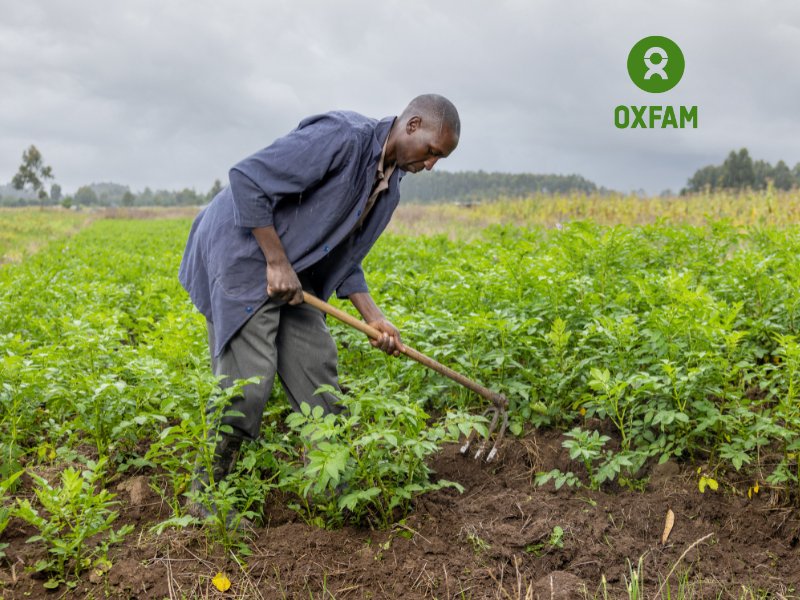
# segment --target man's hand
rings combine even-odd
[[[266,270],[267,290],[268,297],[287,302],[292,305],[303,303],[302,287],[298,277],[287,258],[281,242],[273,226],[256,228],[251,230],[263,253],[267,264]]]
[[[387,320],[375,303],[368,292],[353,293],[348,297],[359,312],[365,322],[382,333],[381,338],[377,340],[370,340],[370,343],[375,347],[379,348],[388,354],[398,356],[404,348],[403,347],[398,329]]]
[[[267,287],[267,295],[271,298],[284,301],[291,305],[296,305],[303,302],[303,291],[298,276],[287,261],[276,264],[268,264],[266,269]]]
[[[368,324],[382,333],[381,338],[377,340],[370,339],[372,346],[380,349],[390,355],[397,356],[401,354],[403,347],[399,331],[394,325],[384,318],[376,320],[368,323]]]

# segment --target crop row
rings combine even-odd
[[[770,487],[796,499],[798,490],[800,347],[797,337],[800,230],[756,227],[745,231],[722,222],[703,227],[656,225],[628,228],[575,223],[559,229],[489,228],[481,239],[467,243],[436,237],[384,236],[364,264],[374,296],[411,345],[510,397],[513,433],[530,426],[556,426],[568,431],[565,445],[576,460],[575,473],[541,473],[539,480],[597,487],[612,479],[635,487],[643,464],[687,456],[702,460],[704,481],[734,481],[738,469],[747,488]],[[54,529],[52,507],[64,505],[95,507],[85,535],[107,531],[109,544],[126,532],[110,530],[114,504],[102,488],[121,471],[143,470],[173,511],[160,527],[188,525],[193,519],[183,512],[183,500],[195,461],[210,461],[209,424],[203,408],[214,397],[223,411],[225,398],[209,373],[204,323],[177,282],[176,273],[190,222],[184,221],[101,221],[19,264],[0,269],[0,478],[1,530],[14,515],[50,532],[41,536],[55,557],[63,557],[67,527]],[[289,416],[283,394],[276,386],[259,443],[249,445],[234,480],[217,485],[212,502],[257,520],[267,495],[278,489],[289,495],[296,510],[311,522],[333,527],[346,519],[386,525],[408,512],[415,495],[453,483],[430,481],[426,460],[442,444],[480,424],[480,400],[409,361],[387,357],[371,349],[359,333],[331,324],[339,345],[347,414],[329,418],[307,411]],[[69,466],[61,485],[33,476],[38,503],[15,497],[22,467],[34,475],[52,465]],[[79,570],[84,563],[73,555],[73,561],[53,560],[40,566],[64,581],[67,567]],[[240,543],[221,520],[211,534],[227,545]]]

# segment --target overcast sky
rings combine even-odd
[[[797,0],[481,0],[352,0],[133,0],[124,3],[105,0],[0,0],[0,184],[11,180],[28,145],[36,144],[67,193],[89,182],[110,181],[130,185],[132,189],[192,187],[204,193],[234,163],[292,129],[304,116],[333,109],[351,109],[377,118],[398,113],[417,93],[436,92],[449,97],[458,107],[462,121],[461,143],[437,169],[579,174],[614,190],[678,191],[698,167],[721,162],[731,149],[746,146],[754,158],[800,162],[800,4]],[[662,94],[648,94],[635,87],[625,70],[628,52],[639,39],[653,34],[669,37],[683,49],[687,69],[677,88]],[[617,129],[612,118],[615,105],[698,105],[698,129]]]

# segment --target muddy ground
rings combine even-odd
[[[700,495],[696,465],[669,463],[648,469],[644,491],[632,491],[614,485],[600,492],[579,488],[534,487],[534,473],[557,468],[579,472],[582,468],[568,460],[558,432],[539,431],[506,443],[499,462],[489,466],[461,457],[456,446],[446,447],[432,463],[439,477],[462,483],[466,491],[443,490],[420,498],[405,524],[388,531],[349,528],[329,532],[305,524],[276,500],[269,506],[270,524],[253,532],[252,553],[244,566],[218,548],[210,548],[203,533],[195,529],[153,535],[148,529],[169,513],[141,475],[125,482],[117,489],[123,504],[120,522],[137,526],[122,546],[111,548],[112,569],[101,576],[86,574],[74,590],[45,591],[42,578],[29,569],[43,555],[40,545],[24,543],[34,530],[14,520],[2,536],[9,543],[0,573],[0,598],[281,598],[538,599],[629,598],[624,587],[640,564],[647,598],[666,597],[667,576],[673,599],[682,583],[690,598],[800,598],[800,511],[781,502],[779,496],[764,488],[750,500],[744,487],[738,492],[727,486]],[[210,579],[221,570],[233,584],[225,594],[215,590]],[[660,542],[668,509],[674,511],[675,525],[665,545]],[[757,595],[744,595],[742,586]]]

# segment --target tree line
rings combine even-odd
[[[0,185],[0,206],[52,205],[73,206],[173,206],[202,205],[208,203],[224,187],[218,178],[207,192],[199,192],[189,188],[178,190],[153,190],[148,187],[136,194],[127,186],[114,183],[94,183],[82,186],[73,194],[64,196],[58,183],[51,184],[48,193],[47,182],[54,179],[53,168],[45,164],[42,155],[33,144],[23,154],[21,164],[10,185]],[[605,193],[610,191],[576,174],[566,175],[472,171],[460,172],[433,171],[403,178],[401,190],[404,201],[422,203],[461,202],[467,204],[506,198],[524,198],[534,194]],[[800,188],[800,162],[791,169],[782,159],[773,166],[767,161],[751,159],[747,148],[731,151],[722,164],[705,166],[691,176],[681,194],[720,190],[762,190],[771,185],[776,189],[785,190]]]
[[[722,164],[705,166],[694,173],[681,193],[683,194],[703,191],[728,190],[764,190],[771,184],[775,189],[788,190],[800,187],[800,161],[791,169],[783,160],[779,160],[775,166],[764,160],[753,160],[745,147],[736,152],[732,150]]]
[[[219,179],[215,180],[210,190],[205,193],[199,193],[193,189],[187,188],[178,191],[164,190],[151,190],[148,186],[140,193],[133,193],[128,186],[112,183],[93,183],[79,187],[73,195],[64,196],[60,185],[54,182],[47,191],[47,181],[54,179],[53,168],[45,164],[41,152],[33,145],[23,152],[21,165],[9,185],[0,185],[0,206],[5,207],[26,206],[34,204],[54,206],[61,205],[67,208],[74,206],[178,206],[201,205],[207,203],[223,188]]]
[[[525,197],[537,193],[560,194],[574,192],[591,193],[604,190],[600,189],[592,182],[579,175],[566,175],[519,173],[519,174],[477,171],[456,172],[436,171],[421,172],[413,177],[405,177],[401,184],[401,194],[404,202],[428,203],[455,202],[469,203],[495,200],[501,197]]]

